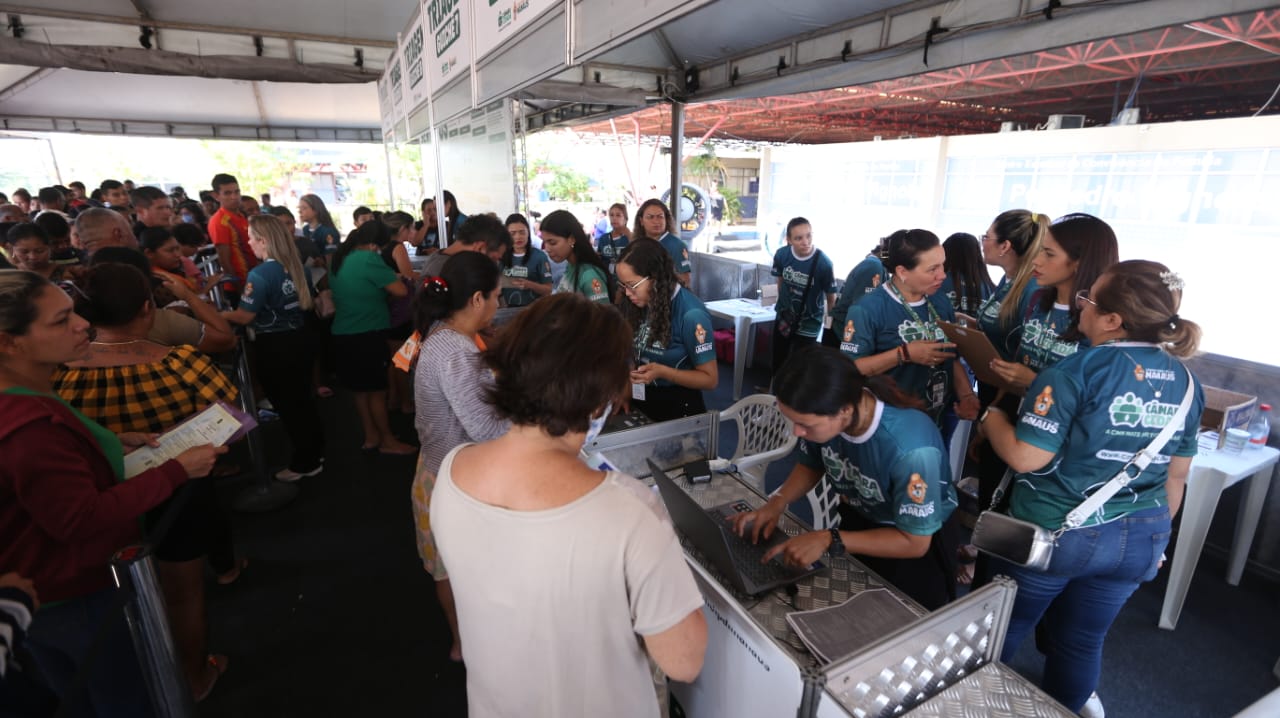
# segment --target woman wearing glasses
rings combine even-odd
[[[1060,530],[1068,513],[1126,466],[1135,453],[1144,451],[1177,413],[1192,377],[1179,359],[1195,353],[1201,328],[1178,315],[1184,281],[1163,265],[1148,261],[1127,261],[1110,267],[1088,288],[1076,292],[1076,327],[1090,344],[1037,374],[1017,417],[992,406],[979,421],[980,430],[1017,475],[1012,480],[1009,514],[1052,531]],[[1189,467],[1197,449],[1197,429],[1204,402],[1202,389],[1195,387],[1189,410],[1172,438],[1159,449],[1156,459],[1076,529],[1060,532],[1048,567],[1042,571],[993,558],[993,572],[1010,576],[1019,584],[1001,660],[1008,661],[1044,614],[1047,644],[1043,688],[1070,710],[1086,716],[1103,716],[1096,692],[1105,637],[1115,617],[1140,584],[1155,577],[1170,537],[1170,522],[1182,503]]]
[[[1022,387],[1030,386],[1038,373],[1090,343],[1079,327],[1080,309],[1070,300],[1078,291],[1089,288],[1105,270],[1119,262],[1116,234],[1106,222],[1090,215],[1075,212],[1054,221],[1043,238],[1041,249],[1032,261],[1032,276],[1041,288],[1031,297],[1023,317],[1020,343],[1012,361],[993,360],[992,368],[1009,383]]]
[[[680,285],[669,254],[662,245],[651,239],[637,239],[622,252],[616,271],[624,296],[621,308],[633,330],[633,341],[637,367],[630,373],[633,384],[632,406],[657,422],[706,412],[702,391],[714,389],[718,383],[711,319],[702,301]]]
[[[655,239],[664,247],[672,259],[675,273],[681,285],[687,287],[691,286],[691,264],[688,247],[684,241],[677,236],[677,225],[668,207],[659,199],[649,199],[643,203],[637,212],[632,241],[643,238]]]

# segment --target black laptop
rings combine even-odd
[[[703,508],[652,461],[648,460],[652,475],[674,524],[723,575],[742,593],[756,595],[794,582],[824,569],[825,565],[818,561],[806,568],[798,568],[786,565],[779,556],[766,563],[760,561],[769,549],[786,541],[790,537],[779,529],[769,538],[753,545],[749,537],[739,537],[728,523],[728,518],[738,513],[751,511],[752,507],[742,500],[734,501],[709,509]]]

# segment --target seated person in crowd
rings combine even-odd
[[[798,460],[787,479],[762,508],[734,516],[735,529],[753,540],[771,535],[788,504],[801,499],[824,478],[841,498],[839,527],[800,534],[766,553],[766,560],[778,554],[789,565],[807,566],[826,553],[837,557],[848,552],[926,608],[935,610],[955,598],[954,577],[955,544],[945,523],[958,504],[950,473],[947,453],[937,426],[919,409],[923,402],[902,392],[886,377],[864,377],[853,362],[830,347],[813,345],[794,353],[774,376],[774,387],[780,412],[794,423],[794,433],[800,438],[796,450]]]

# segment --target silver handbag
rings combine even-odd
[[[1065,532],[1079,527],[1117,493],[1140,475],[1155,458],[1184,422],[1194,396],[1195,380],[1189,375],[1188,389],[1176,413],[1147,447],[1134,455],[1111,480],[1069,513],[1061,527],[1054,531],[994,510],[1002,499],[1013,475],[1012,469],[1007,470],[993,497],[991,508],[980,514],[972,532],[971,544],[980,551],[1015,564],[1042,571],[1048,570],[1057,539]],[[1137,471],[1131,474],[1130,467],[1136,467]]]

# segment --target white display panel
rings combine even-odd
[[[511,104],[506,101],[496,101],[484,107],[468,111],[459,117],[439,125],[440,155],[444,178],[444,187],[455,195],[460,210],[467,215],[491,211],[502,219],[515,210],[515,183],[512,153],[512,119]],[[428,175],[427,186],[434,186],[434,176]]]
[[[471,0],[424,0],[422,12],[428,31],[427,45],[430,49],[428,56],[433,58],[430,69],[433,97],[437,96],[454,79],[470,73],[471,61],[471,39],[473,19]]]
[[[503,44],[511,42],[525,28],[543,12],[558,4],[564,4],[557,0],[469,0],[474,19],[474,27],[476,58],[484,57]],[[562,56],[565,51],[561,48]]]

